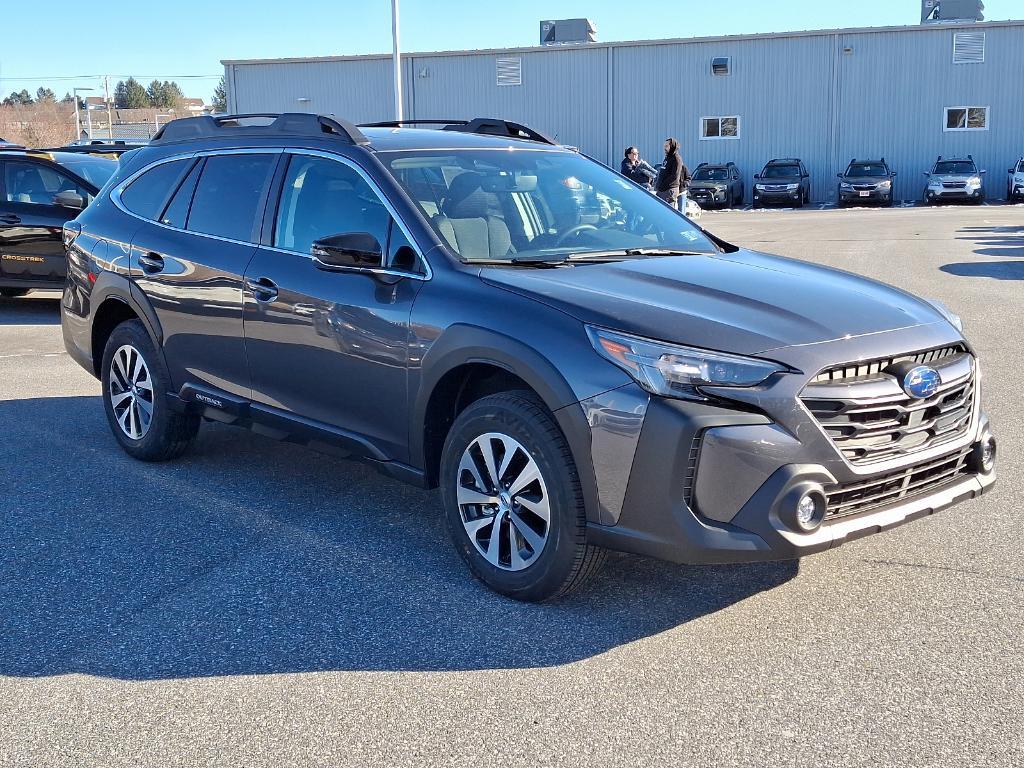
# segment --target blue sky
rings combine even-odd
[[[222,70],[220,59],[359,54],[391,51],[390,0],[260,0],[207,2],[147,3],[106,0],[93,8],[64,0],[51,0],[42,16],[37,8],[11,0],[0,16],[0,95],[25,88],[51,87],[59,97],[74,86],[102,89],[100,75],[111,74],[113,83],[131,74],[146,83],[154,78],[178,80],[187,96],[210,97]],[[536,45],[541,18],[591,17],[597,27],[599,41],[683,37],[843,27],[918,24],[920,0],[732,0],[718,3],[705,0],[594,0],[563,2],[556,0],[517,0],[507,3],[482,0],[401,0],[402,46],[406,52]],[[1021,0],[985,0],[987,21],[1024,17]],[[138,18],[140,33],[131,33],[131,19]]]

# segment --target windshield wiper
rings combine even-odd
[[[605,260],[613,260],[617,257],[669,256],[684,255],[709,255],[705,252],[676,249],[650,248],[626,248],[612,250],[585,252],[568,256],[568,261]]]

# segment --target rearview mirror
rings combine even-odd
[[[332,235],[315,241],[310,248],[316,267],[329,270],[336,269],[373,269],[382,267],[383,258],[381,245],[373,235],[365,232],[354,232]]]
[[[82,210],[85,208],[85,199],[75,191],[68,190],[57,193],[54,198],[54,205],[67,208]]]

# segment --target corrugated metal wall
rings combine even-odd
[[[851,158],[885,158],[898,170],[897,193],[904,200],[921,197],[924,172],[937,155],[972,154],[988,172],[987,184],[992,198],[1005,194],[1005,170],[1024,150],[1024,105],[1020,85],[1024,64],[1024,25],[978,25],[673,42],[408,56],[404,60],[406,118],[504,117],[531,125],[616,167],[626,146],[634,143],[653,164],[660,160],[663,138],[678,137],[684,158],[691,168],[702,162],[736,161],[746,179],[748,200],[754,173],[771,157],[802,157],[811,173],[814,200],[835,200],[838,173]],[[359,123],[393,118],[390,57],[361,57],[343,59],[225,64],[231,109],[238,112],[309,111],[340,114]],[[989,106],[989,131],[965,133],[943,131],[945,106]],[[953,34],[964,30],[986,32],[986,56],[983,64],[952,64]],[[701,117],[734,115],[742,119],[739,139],[701,140]],[[495,65],[502,55],[522,58],[522,85],[498,86]],[[712,57],[731,56],[731,75],[711,75]]]

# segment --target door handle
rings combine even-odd
[[[277,298],[278,294],[278,287],[271,279],[264,277],[257,278],[245,278],[246,287],[253,293],[255,300],[263,302],[270,302]]]
[[[143,271],[148,274],[153,274],[158,273],[164,269],[164,259],[158,254],[152,252],[139,256],[139,263]]]
[[[0,221],[7,224],[16,224],[21,223],[21,218],[15,214],[0,214]]]

